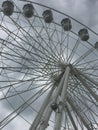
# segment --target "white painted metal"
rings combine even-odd
[[[59,106],[59,112],[57,113],[55,127],[54,125],[54,130],[60,130],[61,126],[62,114],[64,106],[63,107],[63,103],[65,100],[66,96],[67,92],[66,94],[67,88],[67,86],[69,74],[70,70],[69,66],[68,65],[64,74],[65,79],[64,77],[64,82],[61,95],[61,100]]]
[[[51,96],[55,87],[53,87],[47,96],[40,109],[34,121],[33,122],[33,123],[30,128],[29,130],[35,130],[37,127],[42,116],[45,109],[49,102]]]
[[[84,74],[79,70],[77,70],[78,74],[79,72],[80,74],[81,75],[91,82],[97,86],[98,86],[98,82],[94,81],[93,79],[88,76]]]
[[[86,83],[85,79],[84,79],[79,75],[78,74],[78,78],[85,87],[91,94],[95,99],[98,103],[98,95],[96,95],[96,94],[91,88],[91,86]]]
[[[77,114],[80,118],[80,119],[83,123],[87,129],[88,130],[92,130],[89,125],[90,125],[89,121],[86,117],[86,116],[83,115],[80,111],[80,110],[76,104],[74,104],[72,100],[68,98],[68,101],[71,106],[73,109]]]
[[[75,122],[73,117],[67,105],[66,105],[64,109],[66,113],[66,111],[67,111],[72,124],[75,130],[79,130],[78,129]],[[66,128],[64,129],[66,130]]]
[[[48,122],[50,118],[52,111],[51,107],[49,106],[45,114],[45,115],[44,119],[43,119],[39,129],[37,130],[45,130],[47,128],[48,124]]]

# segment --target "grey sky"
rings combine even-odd
[[[78,20],[92,29],[97,32],[98,32],[98,0],[33,0],[33,1],[44,4],[45,5],[49,6],[53,8],[69,15]],[[28,130],[29,126],[24,120],[19,117],[17,117],[14,121],[2,130],[16,130],[20,129],[24,130]],[[7,105],[1,105],[0,108],[0,115],[1,119],[5,114],[6,116],[6,113],[9,113],[9,108],[8,110],[9,105],[5,103],[3,103]],[[31,118],[33,118],[34,114],[33,116],[29,116],[29,114],[27,113],[25,113],[25,115],[27,114],[28,118],[31,120]],[[21,102],[18,100],[16,104],[14,101],[16,99],[12,100],[14,105],[14,102],[17,107],[17,103]],[[29,92],[26,96],[27,98],[28,96]],[[1,4],[3,2],[0,2],[0,6]],[[20,0],[16,0],[17,2]],[[37,104],[34,105],[37,106]],[[30,111],[31,113],[33,112],[31,111]],[[42,98],[41,101],[43,100]],[[2,1],[4,0],[0,0]]]

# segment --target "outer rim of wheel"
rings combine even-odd
[[[63,13],[62,12],[63,15],[69,17],[80,24],[81,24],[93,33],[97,36],[98,36],[98,34],[90,29],[86,26],[73,18],[72,17],[67,15]],[[39,4],[35,2],[27,1],[28,2],[39,5],[40,6],[48,8],[50,7],[46,6],[45,6],[41,4]],[[50,9],[55,11],[59,13],[62,13],[52,8],[50,8]],[[93,48],[94,48],[94,46],[88,42]],[[76,35],[78,34],[73,33]],[[58,23],[58,25],[59,25],[59,24]],[[60,26],[61,26],[61,25],[60,24]],[[81,73],[81,75],[82,75],[82,74]],[[74,74],[74,76],[75,76],[75,75]]]

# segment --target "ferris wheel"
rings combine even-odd
[[[4,109],[0,110],[2,114],[0,117],[0,130],[7,130],[11,123],[13,124],[17,121],[18,122],[23,121],[23,130],[30,130],[98,130],[98,40],[98,34],[83,24],[72,17],[66,14],[47,6],[38,3],[25,0],[26,1],[21,0],[17,2],[17,1],[6,0],[2,2],[2,7],[0,7],[0,104]],[[15,125],[15,130],[19,128],[19,126]]]

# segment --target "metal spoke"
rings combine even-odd
[[[82,23],[70,16],[57,10],[39,3],[26,0],[13,1],[5,0],[2,4],[2,8],[0,8],[0,33],[3,35],[0,35],[0,100],[1,116],[0,129],[6,129],[10,127],[15,122],[21,121],[21,125],[24,125],[23,129],[35,130],[94,130],[98,129],[98,42],[95,40],[98,39],[98,34],[92,30]],[[29,126],[25,127],[24,122]],[[19,127],[15,125],[16,129]],[[77,29],[82,28],[79,30]]]

